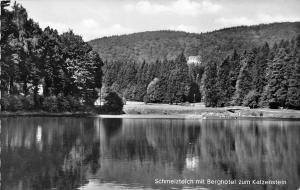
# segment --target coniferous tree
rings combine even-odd
[[[294,44],[291,44],[291,53],[290,51],[291,57],[292,55],[291,60],[288,64],[289,77],[288,78],[288,88],[286,100],[286,107],[294,109],[300,109],[300,35],[298,35]]]
[[[168,82],[169,82],[168,87],[168,91],[170,98],[170,102],[173,103],[173,102],[177,103],[186,101],[186,97],[188,94],[189,77],[188,76],[188,67],[186,61],[186,59],[183,53],[181,53],[175,60],[175,67],[174,69],[170,71],[169,79]]]
[[[266,70],[268,65],[267,64],[268,62],[270,49],[268,44],[267,43],[260,47],[256,56],[255,61],[253,72],[253,82],[254,88],[258,95],[260,95],[263,91],[264,87],[266,84]]]
[[[147,97],[148,102],[157,102],[156,92],[158,88],[158,86],[159,78],[154,78],[149,84],[147,88],[147,95],[148,99]]]
[[[238,78],[241,66],[240,61],[240,56],[235,49],[233,53],[231,56],[229,61],[231,69],[230,70],[229,76],[230,78],[230,85],[228,91],[230,99],[231,102],[234,95],[236,89],[236,85],[237,79]]]
[[[265,90],[265,94],[268,105],[272,108],[277,108],[280,106],[284,106],[286,98],[288,85],[287,87],[287,81],[284,75],[286,72],[286,65],[284,61],[285,60],[286,60],[288,55],[287,54],[286,50],[282,48],[280,48],[278,52],[278,53],[275,54],[273,61],[269,63],[267,74],[268,81]]]
[[[225,106],[229,105],[230,100],[231,96],[231,88],[230,90],[231,85],[230,76],[231,66],[229,61],[229,57],[227,57],[221,64],[219,67],[217,75],[218,87],[220,95],[219,93],[218,107],[219,106]]]
[[[205,69],[204,76],[204,101],[206,106],[211,107],[216,107],[218,104],[219,97],[219,93],[217,77],[217,64],[214,62],[212,62],[207,64]]]
[[[242,105],[243,102],[245,97],[248,93],[253,87],[253,82],[252,84],[253,78],[252,74],[254,62],[255,61],[256,49],[254,49],[249,53],[244,53],[243,59],[241,61],[241,65],[242,65],[240,70],[239,75],[237,79],[236,86],[236,90],[233,99],[233,104],[236,105]]]
[[[155,93],[156,100],[159,102],[162,102],[169,103],[170,100],[169,95],[167,91],[169,83],[169,70],[170,64],[169,66],[168,61],[164,60],[165,61],[161,62],[159,70],[161,72],[157,73],[159,74],[159,79],[160,79],[157,85],[157,89]]]
[[[146,66],[146,62],[144,60],[143,63],[140,65],[138,65],[136,76],[136,93],[134,97],[135,100],[139,101],[143,101],[145,99],[143,99],[146,94],[146,90],[147,86],[144,84],[146,84],[146,80],[143,74],[144,74],[144,70]]]
[[[200,102],[201,100],[201,95],[200,91],[199,86],[197,83],[193,82],[191,82],[189,86],[189,92],[187,98],[187,100],[191,103]]]

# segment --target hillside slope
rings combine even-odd
[[[287,22],[281,23],[264,24],[252,26],[243,26],[223,29],[207,33],[198,34],[174,31],[158,31],[144,32],[118,36],[106,37],[93,40],[88,43],[100,54],[100,56],[105,61],[129,61],[127,60],[138,62],[146,61],[147,62],[154,62],[158,59],[161,60],[165,58],[169,59],[173,59],[180,53],[184,51],[185,56],[197,55],[201,55],[204,61],[215,57],[222,58],[230,53],[235,49],[239,52],[255,47],[260,46],[266,42],[268,42],[271,46],[276,42],[280,42],[280,40],[287,40],[291,39],[300,33],[300,22]]]

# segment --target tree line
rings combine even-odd
[[[179,103],[189,101],[189,102],[200,101],[201,97],[199,87],[201,77],[197,78],[197,74],[204,71],[202,66],[189,66],[183,53],[180,53],[175,60],[167,60],[167,59],[160,61],[158,60],[154,63],[150,63],[144,62],[140,64],[135,62],[105,62],[103,69],[104,74],[103,78],[104,88],[104,92],[109,89],[116,91],[127,99],[138,101],[152,102],[157,103]]]
[[[93,106],[94,101],[98,98],[98,94],[97,89],[100,89],[102,85],[102,70],[103,62],[99,56],[88,43],[84,42],[81,36],[74,34],[71,30],[62,34],[58,34],[57,30],[48,27],[43,30],[38,26],[40,25],[28,17],[26,9],[19,4],[15,3],[8,10],[9,2],[1,2],[1,93],[2,91],[1,105],[3,110],[17,111],[21,109],[30,110],[38,110],[43,109],[47,111],[77,111],[84,107]]]
[[[264,107],[276,108],[281,107],[295,109],[300,109],[300,36],[289,40],[283,40],[270,47],[268,43],[240,53],[235,50],[222,61],[218,56],[208,62],[199,65],[191,64],[188,65],[183,52],[174,60],[165,60],[152,63],[119,62],[119,61],[105,62],[103,67],[104,75],[103,79],[105,86],[118,92],[127,98],[132,100],[149,102],[164,103],[169,103],[196,102],[204,101],[205,105],[211,107],[220,107],[233,105],[240,106],[247,106],[251,108]]]
[[[300,35],[292,40],[284,40],[270,48],[268,44],[258,47],[240,54],[234,51],[233,54],[225,59],[219,64],[215,62],[208,63],[205,69],[203,80],[204,88],[204,94],[205,104],[208,106],[216,106],[239,105],[248,106],[252,108],[263,107],[277,108],[281,107],[283,108],[300,109]]]

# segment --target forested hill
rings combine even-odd
[[[290,40],[298,34],[300,33],[300,22],[287,22],[283,23],[264,24],[253,26],[244,26],[228,28],[223,29],[207,33],[198,34],[174,31],[160,31],[144,32],[118,36],[106,37],[93,40],[88,43],[99,53],[104,61],[128,61],[143,62],[144,60],[149,63],[164,59],[175,59],[183,50],[186,57],[193,55],[201,55],[204,61],[214,57],[223,58],[229,54],[235,49],[239,52],[263,45],[266,42],[272,47],[275,42],[279,43],[282,40]]]
[[[244,26],[224,29],[202,34],[194,34],[182,32],[168,31],[145,32],[119,36],[106,37],[88,42],[98,52],[104,62],[103,73],[104,92],[108,89],[114,90],[127,99],[147,102],[168,103],[196,102],[203,101],[206,106],[217,106],[240,105],[252,107],[269,107],[276,108],[280,107],[300,109],[300,22],[290,23],[277,23],[253,26]],[[202,64],[199,64],[199,57],[193,57],[195,65],[190,61],[189,56],[195,56],[200,55]]]

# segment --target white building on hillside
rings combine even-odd
[[[187,63],[188,65],[193,64],[197,65],[201,64],[201,56],[199,55],[197,56],[189,56],[188,59]]]

